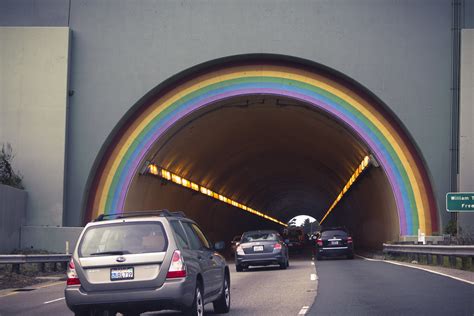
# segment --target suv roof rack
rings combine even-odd
[[[180,217],[185,218],[186,216],[183,211],[175,211],[173,212],[166,209],[161,210],[138,211],[129,212],[117,213],[104,214],[100,214],[97,218],[92,221],[95,222],[116,219],[135,217],[149,216],[172,217]]]

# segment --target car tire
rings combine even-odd
[[[320,261],[324,258],[322,256],[318,254],[316,257],[317,260]]]
[[[184,314],[187,316],[203,316],[204,314],[204,304],[202,292],[202,288],[200,282],[197,282],[194,294],[194,298],[191,306],[185,310],[184,309]]]
[[[348,255],[347,254],[347,259],[354,259],[354,255],[352,254]]]
[[[242,265],[236,264],[235,268],[236,266],[236,269],[237,272],[242,272],[243,270],[243,269]]]
[[[289,259],[287,259],[286,264],[287,268],[290,266],[289,261]]]
[[[220,296],[217,300],[213,302],[213,307],[215,312],[220,314],[227,313],[230,311],[231,296],[230,293],[230,286],[229,277],[226,275],[224,278],[224,280],[222,292]]]
[[[287,268],[287,262],[285,261],[280,263],[279,264],[280,269],[282,269],[282,270]]]

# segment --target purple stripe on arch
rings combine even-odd
[[[279,90],[268,88],[254,88],[256,89],[233,90],[206,98],[185,107],[184,109],[180,109],[176,112],[159,128],[147,137],[147,142],[142,146],[138,157],[131,162],[129,170],[126,177],[122,183],[123,187],[116,191],[120,192],[118,199],[117,210],[123,210],[126,196],[132,179],[139,167],[141,162],[155,141],[173,125],[180,119],[201,108],[211,103],[236,96],[261,94],[265,94],[291,97],[306,102],[331,114],[348,124],[359,136],[366,141],[369,146],[375,153],[384,169],[395,196],[400,224],[400,231],[403,236],[407,233],[407,225],[406,221],[407,211],[404,207],[403,198],[397,182],[397,178],[392,169],[387,167],[390,165],[383,150],[383,146],[379,146],[360,126],[356,125],[354,121],[328,104],[303,94],[292,92],[285,90]]]

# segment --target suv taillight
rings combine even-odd
[[[347,243],[352,243],[353,242],[352,237],[349,236],[347,239]]]
[[[73,260],[72,257],[68,265],[67,274],[67,285],[79,285],[81,284],[75,269],[75,265]]]
[[[175,250],[173,254],[171,262],[170,267],[167,274],[167,278],[179,278],[186,277],[186,267],[182,256],[179,250]]]
[[[323,246],[323,242],[322,239],[317,239],[317,245],[321,247]]]

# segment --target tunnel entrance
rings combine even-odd
[[[438,229],[438,216],[427,171],[415,145],[401,124],[383,103],[359,85],[341,74],[317,64],[292,58],[270,55],[251,55],[221,60],[199,66],[173,78],[159,86],[134,106],[113,131],[98,158],[90,177],[84,220],[88,221],[103,212],[165,208],[184,211],[207,231],[212,239],[228,240],[246,230],[271,228],[282,229],[281,225],[162,178],[152,176],[144,170],[150,163],[284,222],[303,212],[320,220],[363,159],[369,155],[375,156],[376,165],[366,169],[333,210],[323,225],[343,225],[349,228],[360,247],[377,248],[385,241],[398,239],[402,235],[415,235],[419,229],[429,235]]]

